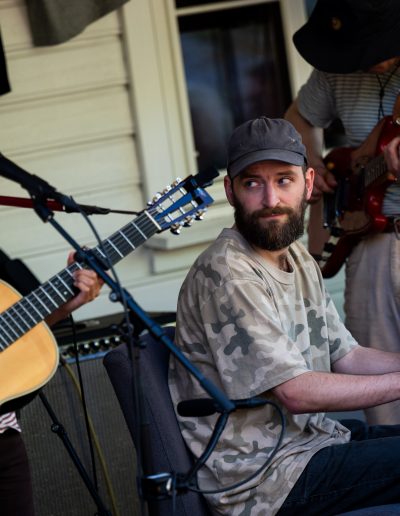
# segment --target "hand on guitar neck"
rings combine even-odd
[[[382,153],[386,163],[387,169],[400,178],[400,163],[399,154],[400,136],[393,136],[399,131],[400,125],[400,116],[392,116],[392,122],[394,130],[387,130],[389,117],[382,118],[368,136],[361,146],[352,151],[351,156],[351,169],[356,173],[359,168],[364,166],[375,156]]]
[[[355,172],[366,164],[371,158],[380,153],[383,153],[388,169],[400,179],[400,136],[396,136],[391,140],[382,140],[381,144],[379,143],[383,127],[387,121],[388,117],[380,120],[360,147],[353,150],[350,155],[351,163],[351,170]],[[318,202],[322,198],[323,194],[333,194],[338,184],[335,176],[331,171],[334,167],[327,159],[323,160],[322,157],[310,157],[310,165],[315,171],[314,188],[309,203],[314,204]],[[394,126],[400,126],[400,102],[399,105],[399,115],[393,115],[392,119]]]
[[[324,194],[333,194],[335,189],[337,186],[337,182],[333,174],[328,170],[323,162],[320,164],[311,166],[315,171],[313,190],[310,198],[308,202],[311,204],[314,204],[318,202]]]
[[[400,177],[400,161],[399,157],[400,141],[400,125],[390,117],[385,117],[376,126],[362,145],[356,149],[345,147],[334,149],[325,158],[326,169],[333,172],[338,185],[333,192],[324,191],[323,196],[317,186],[310,212],[310,222],[308,230],[310,253],[316,257],[324,277],[331,277],[337,273],[359,240],[369,234],[383,232],[388,225],[388,218],[382,214],[383,199],[387,188]]]
[[[396,174],[398,181],[400,178],[400,136],[396,137],[388,143],[383,150],[384,156],[389,170],[390,170]]]
[[[89,269],[78,269],[72,274],[74,275],[73,286],[76,290],[77,294],[54,312],[49,315],[44,321],[50,326],[51,326],[63,319],[64,319],[72,312],[81,306],[95,299],[99,294],[104,281],[93,271]],[[75,252],[71,252],[68,257],[67,263],[70,265],[74,263],[74,258]]]

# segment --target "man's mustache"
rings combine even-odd
[[[273,208],[265,208],[261,210],[258,210],[252,214],[252,218],[256,219],[258,218],[270,216],[275,215],[285,215],[283,214],[291,215],[294,211],[290,208],[286,207],[277,207]]]

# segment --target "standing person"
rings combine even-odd
[[[383,117],[390,115],[400,118],[400,102],[396,103],[400,90],[400,40],[398,32],[400,21],[400,11],[398,0],[319,0],[305,25],[292,37],[299,52],[314,68],[307,82],[301,88],[296,98],[285,115],[301,134],[307,149],[310,164],[315,170],[314,188],[311,197],[309,236],[310,242],[322,228],[322,193],[332,193],[337,185],[335,178],[326,168],[323,159],[324,145],[323,132],[336,118],[342,122],[348,146],[357,148],[352,157],[353,164],[375,155],[377,139],[381,136]],[[389,351],[400,351],[400,242],[395,220],[400,214],[400,185],[395,183],[385,193],[382,210],[389,222],[384,233],[366,235],[353,249],[346,263],[345,310],[347,328],[361,345]],[[369,424],[400,424],[400,402],[395,402],[366,410]],[[395,135],[383,152],[389,169],[399,176],[399,137]],[[315,251],[310,243],[310,252]],[[400,134],[400,127],[395,133]]]
[[[21,430],[15,412],[0,415],[0,512],[2,516],[34,516],[32,487],[28,459],[21,434]],[[50,326],[67,317],[70,313],[84,304],[95,299],[98,295],[103,281],[91,270],[79,269],[74,274],[74,287],[79,290],[76,296],[63,305],[46,319],[46,323]],[[68,257],[68,264],[73,263],[73,253]]]
[[[235,225],[223,233],[196,259],[180,290],[177,313],[176,342],[188,359],[197,366],[202,374],[235,400],[261,396],[278,406],[286,425],[284,430],[278,411],[271,405],[237,410],[230,414],[227,425],[205,466],[199,472],[199,487],[210,491],[228,487],[226,492],[206,494],[214,514],[234,516],[333,515],[352,509],[400,501],[400,426],[370,427],[361,421],[351,420],[340,422],[329,418],[324,412],[354,410],[384,403],[400,398],[400,355],[359,346],[342,323],[326,291],[319,268],[302,244],[296,240],[303,232],[306,203],[312,192],[314,172],[307,164],[306,152],[300,136],[288,121],[263,117],[244,123],[235,130],[229,142],[227,174],[224,181],[226,195],[235,212]],[[200,456],[210,438],[217,416],[190,418],[178,416],[183,436],[194,455]],[[185,399],[205,398],[198,381],[171,356],[169,381],[174,406]]]

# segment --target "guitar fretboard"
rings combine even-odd
[[[370,161],[366,166],[364,172],[364,185],[366,188],[372,184],[380,177],[388,171],[388,170],[383,153],[382,155],[377,156]]]
[[[76,294],[74,287],[74,273],[79,269],[85,268],[85,265],[75,262],[10,307],[0,315],[0,351],[7,349],[10,345],[47,317]],[[105,240],[98,246],[92,250],[96,258],[100,259],[105,265],[114,265],[138,247],[159,230],[160,226],[148,210],[143,212],[135,219]]]

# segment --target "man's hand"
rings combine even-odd
[[[398,179],[400,179],[400,136],[396,136],[383,150],[385,160],[389,170],[390,171],[395,173]]]
[[[322,158],[322,153],[324,146],[324,134],[322,128],[311,125],[301,114],[299,110],[297,99],[295,99],[286,112],[284,118],[291,122],[296,129],[301,134],[303,142],[307,149],[308,162],[309,166],[315,170],[314,182],[312,194],[308,202],[313,204],[319,201],[324,193],[333,193],[337,185],[334,175],[327,170]]]
[[[85,304],[93,300],[97,297],[104,282],[97,275],[94,271],[85,269],[79,269],[74,274],[74,286],[80,291],[77,295],[68,301],[52,314],[49,315],[46,319],[47,324],[52,325],[68,316],[73,311]],[[68,257],[68,265],[71,265],[74,261],[74,252],[71,252]]]
[[[311,204],[313,204],[319,201],[324,193],[328,193],[332,194],[337,186],[337,183],[333,174],[327,170],[323,163],[315,166],[310,165],[315,171],[313,190],[310,198],[308,202]]]

